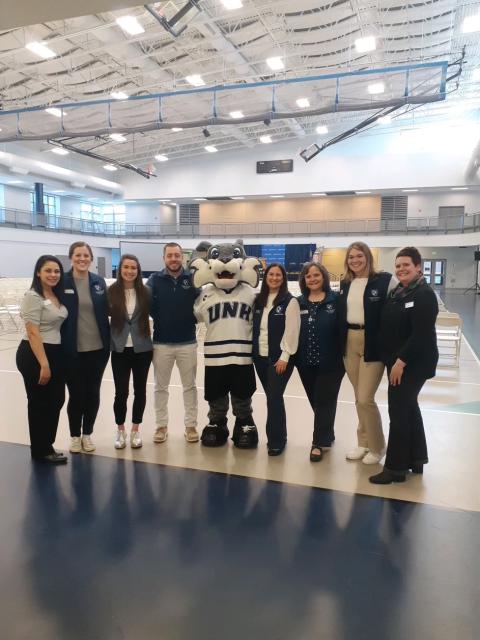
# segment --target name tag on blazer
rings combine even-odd
[[[67,294],[73,294],[76,292],[72,289],[65,289],[64,293]]]
[[[300,313],[302,315],[308,315],[309,311],[308,313],[308,310],[301,310]]]
[[[410,301],[410,302],[405,303],[405,308],[410,308],[414,307],[414,301]]]

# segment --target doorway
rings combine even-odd
[[[426,282],[433,287],[444,287],[446,282],[446,277],[447,259],[422,259],[422,269]]]

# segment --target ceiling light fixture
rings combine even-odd
[[[181,127],[174,127],[170,130],[173,132],[178,132],[183,131],[183,128]]]
[[[384,93],[385,89],[385,86],[383,82],[376,82],[378,83],[373,83],[369,85],[368,84],[367,90],[370,95],[376,95]]]
[[[55,52],[42,42],[31,42],[25,45],[26,49],[27,49],[36,55],[44,59],[55,58],[57,55]]]
[[[452,187],[451,190],[454,191],[459,191],[468,190],[468,187]]]
[[[374,36],[368,36],[356,39],[354,44],[356,49],[358,53],[364,53],[372,51],[376,49],[376,40]]]
[[[328,133],[328,127],[325,125],[320,125],[316,127],[316,133],[320,135],[323,135]]]
[[[314,197],[325,197],[326,195],[326,193],[312,193],[311,196]]]
[[[417,189],[411,188],[413,189],[403,189],[402,192],[418,192],[418,189]]]
[[[372,192],[370,191],[355,191],[356,195],[362,195],[369,194]]]
[[[244,115],[242,111],[240,110],[236,110],[238,111],[234,111],[230,112],[230,117],[233,119],[240,119],[244,118]]]
[[[113,99],[118,100],[126,100],[130,97],[125,92],[121,91],[112,91],[110,95]]]
[[[168,161],[168,157],[165,155],[159,154],[154,156],[155,160],[159,161],[160,162],[164,162]]]
[[[268,197],[273,198],[283,198],[286,196],[278,194],[276,195],[271,195]]]
[[[272,140],[271,136],[267,135],[261,135],[259,139],[261,143],[266,144],[268,144],[272,142]]]
[[[210,153],[214,153],[218,151],[218,150],[215,146],[211,145],[207,145],[206,147],[205,145],[205,150]]]
[[[243,3],[242,0],[222,0],[222,3],[227,10],[233,10],[238,9],[243,7]]]
[[[117,171],[118,169],[115,165],[109,164],[107,164],[103,166],[104,169],[111,172]]]
[[[296,100],[296,103],[299,108],[309,108],[310,106],[310,102],[308,98],[300,98]]]
[[[480,31],[480,13],[475,15],[466,17],[463,22],[462,29],[463,33],[472,33]]]
[[[197,74],[193,74],[185,77],[186,81],[193,86],[197,87],[204,86],[205,82],[201,76],[201,75]]]
[[[206,198],[194,198],[194,201],[206,201]]]
[[[109,138],[114,141],[120,143],[126,142],[126,140],[127,140],[125,136],[119,133],[111,133],[113,134],[109,134]]]
[[[59,155],[68,155],[69,153],[70,152],[66,149],[62,147],[53,147],[55,148],[51,149],[51,152],[56,154]]]
[[[243,200],[245,199],[244,196],[232,196],[232,200]]]
[[[64,116],[67,115],[63,113],[61,109],[54,107],[50,107],[45,109],[45,112],[49,113],[49,114],[59,118],[63,117],[62,116],[62,112]]]
[[[266,58],[266,62],[270,69],[274,71],[280,70],[284,69],[285,66],[282,57],[276,56],[272,57]]]
[[[138,35],[145,32],[145,30],[139,22],[135,16],[128,15],[116,18],[116,22],[122,30],[130,35]]]

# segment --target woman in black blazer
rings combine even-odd
[[[389,484],[393,482],[404,482],[410,469],[415,473],[423,473],[423,465],[429,461],[422,417],[418,403],[418,395],[427,379],[434,377],[438,360],[438,352],[435,325],[438,309],[438,302],[435,294],[423,277],[421,271],[421,255],[415,247],[406,247],[396,255],[395,271],[399,284],[390,294],[382,312],[380,327],[380,343],[382,359],[387,368],[389,384],[388,397],[390,428],[385,466],[382,472],[370,477],[370,482],[377,484]]]

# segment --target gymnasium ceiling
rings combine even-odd
[[[39,138],[49,138],[121,163],[129,163],[144,169],[158,162],[153,158],[159,154],[171,159],[205,155],[205,145],[214,145],[219,152],[254,147],[268,134],[273,143],[306,138],[315,134],[321,144],[378,112],[383,99],[390,100],[400,97],[406,72],[374,75],[387,86],[383,97],[366,94],[367,76],[355,75],[368,70],[442,62],[449,63],[445,99],[424,104],[406,104],[392,113],[390,124],[371,124],[369,131],[463,118],[478,121],[480,90],[480,32],[464,33],[464,20],[479,14],[480,2],[436,0],[421,2],[338,0],[242,0],[242,7],[228,11],[223,0],[197,0],[199,11],[177,38],[167,31],[143,5],[0,31],[0,101],[3,112],[14,111],[14,115],[0,116],[0,143],[31,131]],[[317,101],[330,103],[336,96],[335,81],[278,85],[274,96],[267,82],[355,72],[339,83],[341,95],[351,107],[345,111],[316,113]],[[180,132],[165,128],[142,130],[142,122],[151,122],[151,111],[159,99],[131,101],[136,97],[195,90],[185,77],[199,73],[203,79],[202,93],[193,92],[165,98],[156,117],[165,126],[184,124]],[[64,107],[64,131],[58,131],[59,119],[43,111],[43,107],[75,103],[90,103],[79,109]],[[144,31],[136,35],[128,35],[115,20],[125,15],[134,16]],[[173,16],[188,0],[150,4],[155,11],[164,10],[167,17]],[[45,60],[24,47],[33,41],[44,43],[56,56]],[[376,49],[359,53],[354,41],[373,35]],[[213,93],[208,88],[247,84],[258,85],[236,91]],[[409,86],[431,82],[434,93],[438,75],[432,80],[412,73]],[[273,72],[265,62],[268,57],[280,57],[285,68]],[[219,111],[223,124],[191,126],[212,118],[213,111]],[[46,139],[27,143],[37,150],[52,149]],[[118,143],[109,138],[108,129],[125,134],[126,141]],[[124,92],[130,100],[112,100],[111,92]],[[310,108],[300,108],[295,100],[308,96]],[[267,117],[273,101],[275,112],[289,117]],[[241,110],[245,118],[231,119],[231,110]],[[30,107],[42,107],[38,112],[16,113]],[[327,127],[328,133],[316,134],[316,127]],[[76,136],[67,135],[70,125]]]

